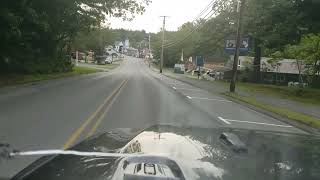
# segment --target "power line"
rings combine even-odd
[[[212,0],[200,13],[195,17],[197,18],[193,18],[195,19],[190,23],[194,24],[197,20],[199,20],[201,17],[210,7],[214,6],[214,4],[216,0]],[[190,32],[194,30],[190,28],[187,33],[189,33]],[[169,43],[167,44],[169,44],[173,42],[175,41],[173,41]],[[204,19],[206,17],[205,15]]]
[[[212,16],[216,13],[212,11],[214,10],[210,10],[203,19],[204,19],[204,22],[203,22],[196,27],[191,31],[182,39],[175,42],[169,43],[165,45],[166,48],[174,46],[178,44],[179,44],[184,41],[192,35],[192,33],[193,33],[204,26],[207,22],[208,19],[212,17]],[[213,12],[208,18],[206,17],[212,12]]]
[[[182,39],[175,42],[169,43],[163,46],[166,48],[174,46],[184,41],[189,37],[191,36],[193,32],[194,32],[204,25],[207,21],[205,21],[205,22],[201,24],[195,28],[190,32]],[[205,18],[214,10],[212,10],[203,18]],[[211,14],[209,18],[212,17],[213,13],[212,15]]]
[[[201,11],[197,17],[196,15],[196,18],[191,22],[194,22],[200,18],[203,14],[204,13],[212,6],[215,1],[216,0],[212,0],[202,11],[202,13]]]
[[[211,10],[206,15],[203,19],[205,20],[205,21],[196,27],[181,40],[176,41],[176,42],[169,43],[163,46],[166,48],[174,46],[178,44],[179,44],[184,41],[189,37],[193,34],[192,33],[201,28],[208,22],[207,20],[213,16],[219,8],[224,6],[225,4],[226,6],[227,1],[226,1],[222,4],[219,6],[217,6],[218,2],[219,1],[215,1],[213,6]],[[206,17],[213,11],[214,11],[208,18]]]

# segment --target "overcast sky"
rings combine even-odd
[[[146,11],[143,15],[137,16],[134,20],[129,22],[127,21],[122,21],[122,19],[114,18],[109,19],[109,24],[110,22],[112,28],[121,28],[133,30],[140,30],[144,29],[148,32],[159,32],[162,25],[162,20],[159,16],[165,15],[170,16],[166,22],[166,30],[175,30],[184,23],[192,20],[213,0],[152,0],[151,4],[146,7]]]

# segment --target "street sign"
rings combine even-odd
[[[196,66],[199,67],[203,67],[204,65],[204,57],[202,56],[196,56]]]
[[[225,49],[226,53],[230,54],[234,54],[235,53],[236,45],[236,40],[234,39],[227,39],[225,42]],[[240,46],[239,50],[241,54],[246,53],[249,51],[249,38],[241,38],[240,42]]]

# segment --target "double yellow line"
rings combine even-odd
[[[125,86],[127,84],[128,80],[123,80],[119,86],[115,89],[114,90],[104,101],[97,109],[94,113],[90,115],[90,117],[85,120],[79,128],[75,131],[73,133],[70,137],[66,142],[62,148],[65,149],[66,149],[73,145],[87,127],[93,120],[97,119],[96,122],[95,122],[87,135],[87,137],[93,135],[96,130],[109,110],[111,106],[114,99],[119,95],[121,91]]]

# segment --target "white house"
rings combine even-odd
[[[115,41],[114,46],[115,44],[115,50],[119,52],[121,45],[123,48],[123,42],[119,41]]]
[[[306,69],[305,65],[299,61],[298,60],[299,64],[297,64],[297,60],[295,59],[284,59],[276,61],[272,61],[272,58],[265,57],[261,57],[260,71],[264,72],[292,74],[299,74],[299,67],[302,74]],[[252,70],[254,67],[254,57],[246,56],[239,56],[238,69],[239,70],[243,70],[248,69]],[[232,67],[233,61],[233,56],[231,56],[229,62],[228,60],[227,66]]]

